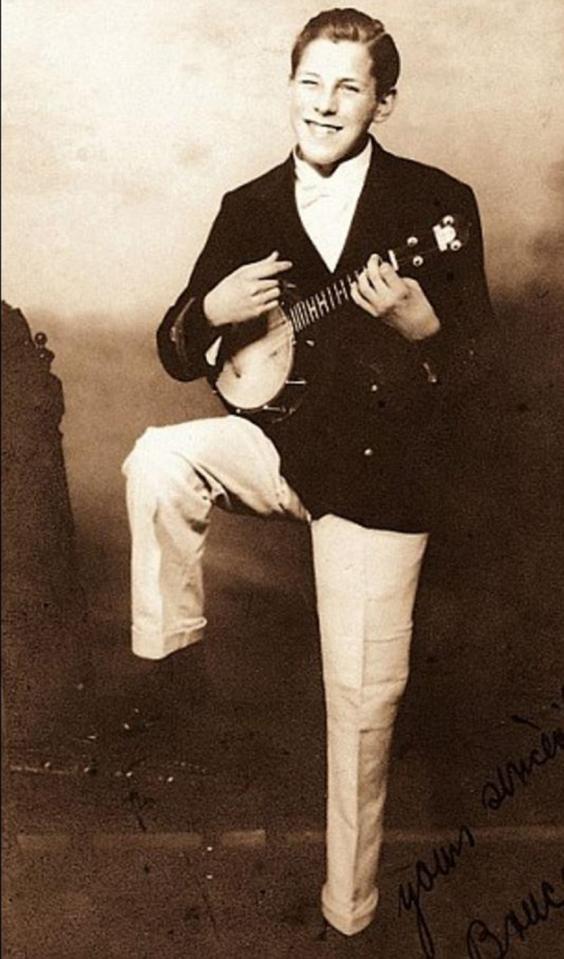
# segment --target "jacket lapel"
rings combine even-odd
[[[297,210],[294,187],[294,165],[292,155],[277,168],[275,177],[270,181],[269,190],[262,195],[261,204],[264,214],[265,229],[269,230],[273,248],[279,248],[282,256],[292,258],[300,277],[312,278],[312,288],[327,281],[328,277],[339,275],[360,268],[372,252],[385,254],[390,244],[397,241],[396,206],[393,172],[393,158],[373,139],[373,150],[371,162],[344,247],[334,273],[330,271],[304,229]]]
[[[373,150],[371,162],[344,247],[335,272],[340,274],[361,268],[372,253],[385,254],[390,244],[397,239],[394,235],[394,198],[389,166],[390,156],[373,139]]]
[[[309,287],[309,280],[311,276],[311,289],[322,284],[331,273],[304,229],[297,210],[294,187],[294,165],[292,155],[276,170],[276,175],[270,182],[268,192],[261,197],[261,203],[264,213],[264,228],[268,231],[271,238],[271,247],[279,250],[282,257],[291,259],[294,264],[301,283],[306,283]]]

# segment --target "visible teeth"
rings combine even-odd
[[[339,128],[318,124],[314,122],[308,122],[309,129],[313,132],[315,136],[323,137],[333,135],[339,132]]]

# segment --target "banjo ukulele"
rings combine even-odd
[[[306,393],[309,381],[314,374],[313,363],[316,341],[316,325],[325,317],[335,313],[342,305],[351,301],[351,286],[363,270],[356,270],[334,280],[321,290],[302,299],[294,285],[283,282],[281,304],[259,318],[229,326],[220,338],[214,360],[208,363],[208,378],[212,387],[229,411],[265,425],[285,419],[299,407]],[[467,242],[470,228],[460,216],[447,215],[422,235],[408,237],[404,245],[387,251],[386,259],[396,272],[406,268],[418,270],[431,259],[442,253],[457,253]]]

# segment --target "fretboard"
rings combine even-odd
[[[364,270],[365,266],[336,278],[321,290],[301,299],[293,304],[286,311],[294,329],[298,333],[303,331],[324,317],[332,314],[345,304],[351,301],[351,287]],[[413,266],[417,271],[431,258],[442,252],[435,242],[424,246],[418,239],[415,243],[409,241],[405,246],[388,250],[386,255],[380,255],[380,259],[389,263],[396,272]]]

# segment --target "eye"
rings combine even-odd
[[[359,87],[353,84],[343,84],[343,88],[348,92],[359,93],[361,92]]]
[[[315,79],[309,78],[303,78],[299,81],[301,85],[310,86],[314,86],[318,83]]]

